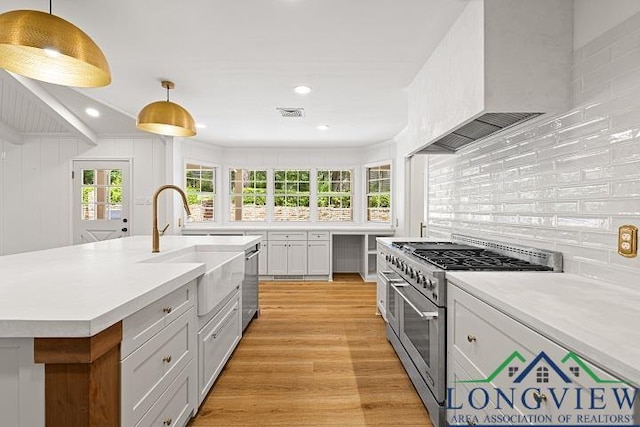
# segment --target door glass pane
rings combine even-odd
[[[101,220],[121,219],[122,215],[122,169],[82,169],[81,206],[82,211],[81,218],[86,221]]]

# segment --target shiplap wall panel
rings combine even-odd
[[[72,199],[71,165],[74,158],[98,159],[133,158],[133,171],[132,209],[135,213],[135,220],[130,223],[132,234],[151,234],[151,205],[142,205],[135,208],[135,198],[150,198],[154,189],[166,182],[164,162],[164,145],[160,139],[126,137],[101,140],[97,146],[90,145],[78,138],[60,138],[52,137],[28,137],[23,145],[15,145],[4,142],[1,147],[7,158],[1,160],[0,205],[0,255],[43,249],[72,244]],[[145,184],[139,188],[137,181]]]

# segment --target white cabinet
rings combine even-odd
[[[241,338],[242,330],[240,303],[240,293],[236,292],[229,302],[198,332],[198,376],[199,404],[203,401],[239,342]]]
[[[607,395],[606,387],[624,388],[628,386],[599,367],[594,365],[580,355],[547,338],[449,282],[447,307],[448,377],[448,386],[454,389],[449,406],[456,409],[448,411],[447,418],[449,422],[461,420],[452,418],[471,414],[478,417],[481,424],[484,413],[465,407],[464,403],[472,389],[485,386],[498,390],[521,392],[523,396],[514,400],[513,405],[505,405],[505,401],[497,402],[497,394],[491,395],[491,401],[481,410],[492,415],[510,415],[531,414],[550,416],[557,422],[557,417],[563,414],[593,414],[594,412],[580,412],[570,404],[558,407],[553,390],[580,389],[587,394],[592,387],[603,388],[602,395]],[[601,415],[632,415],[632,410],[623,411],[609,400],[607,408],[596,411]]]
[[[376,294],[376,302],[378,313],[382,316],[385,321],[387,320],[386,311],[387,290],[387,286],[385,281],[381,275],[381,272],[385,270],[386,266],[385,255],[382,249],[383,244],[377,244],[377,256],[376,260],[377,270],[377,276],[376,283],[377,287]]]
[[[123,320],[123,336],[121,358],[121,424],[125,426],[151,426],[159,417],[166,416],[161,421],[172,419],[171,425],[184,426],[197,407],[196,340],[195,280]],[[179,390],[180,397],[174,397]],[[184,403],[178,404],[176,399]]]
[[[34,363],[33,339],[27,338],[0,338],[0,413],[2,417],[1,425],[5,426],[26,427],[45,427],[44,365]]]
[[[269,265],[267,273],[270,275],[307,275],[307,232],[268,232],[268,246],[269,250],[268,265]]]
[[[308,243],[307,254],[307,269],[309,275],[326,275],[330,274],[330,246],[329,241],[314,241],[310,240]]]

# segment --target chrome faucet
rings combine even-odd
[[[186,195],[182,189],[175,185],[163,185],[156,190],[153,196],[153,219],[152,242],[152,253],[156,253],[159,252],[159,248],[160,234],[158,227],[158,197],[161,192],[167,189],[172,189],[177,191],[181,195],[183,202],[187,215],[191,215]]]

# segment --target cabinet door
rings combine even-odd
[[[307,256],[308,270],[308,275],[327,275],[330,271],[330,249],[328,241],[309,241],[308,246],[308,252]]]
[[[293,275],[303,275],[307,274],[307,242],[293,241],[292,243],[291,240],[288,244],[288,258],[288,274]]]
[[[269,255],[267,260],[268,264],[268,275],[284,275],[288,274],[287,265],[287,255],[288,243],[284,241],[269,241],[268,248]]]
[[[259,256],[259,265],[258,274],[261,275],[267,275],[268,273],[268,245],[262,243]]]

